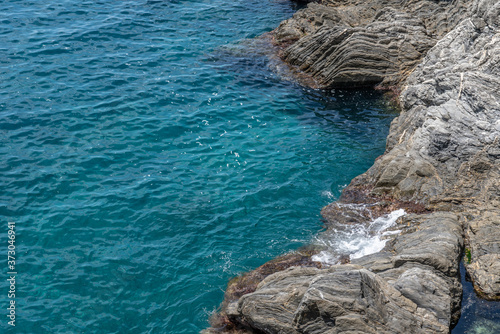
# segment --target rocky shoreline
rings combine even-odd
[[[278,258],[231,282],[228,287],[222,309],[206,332],[259,333],[448,333],[460,317],[461,286],[459,272],[460,259],[464,254],[464,264],[477,292],[482,298],[500,300],[500,139],[500,0],[450,1],[407,0],[328,0],[311,3],[273,31],[273,39],[280,48],[280,56],[299,74],[303,84],[318,88],[373,86],[397,92],[401,113],[392,123],[385,152],[367,172],[355,178],[344,191],[339,201],[324,208],[322,213],[330,230],[339,224],[360,224],[402,207],[408,214],[399,219],[384,249],[377,253],[354,259],[339,259],[339,265],[325,265],[312,260],[318,249],[306,249]],[[365,212],[351,210],[354,204],[365,204]]]

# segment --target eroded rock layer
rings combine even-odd
[[[405,1],[391,0],[355,0],[351,1],[325,1],[309,4],[307,8],[297,12],[291,19],[285,21],[275,30],[274,35],[276,43],[285,47],[281,57],[288,63],[309,74],[320,88],[371,85],[380,83],[384,86],[398,85],[415,67],[430,48],[435,44],[437,40],[454,27],[467,12],[462,0],[446,1],[409,0]]]
[[[452,322],[458,319],[461,294],[461,287],[457,271],[462,242],[462,227],[456,214],[439,212],[425,215],[411,215],[400,221],[398,226],[403,232],[392,240],[383,252],[357,259],[350,264],[332,266],[325,269],[294,267],[269,276],[258,285],[255,292],[247,294],[228,306],[228,315],[231,320],[266,333],[339,333],[348,332],[371,333],[432,333],[447,333]],[[420,247],[422,243],[426,244],[425,248]]]

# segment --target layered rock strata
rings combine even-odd
[[[300,257],[303,264],[263,275],[243,295],[228,294],[219,319],[218,330],[247,333],[448,333],[460,314],[461,287],[458,268],[461,255],[476,290],[483,298],[500,299],[500,113],[500,0],[449,1],[357,1],[340,1],[310,5],[276,29],[276,40],[285,47],[282,55],[286,61],[309,74],[320,87],[374,84],[397,85],[401,92],[399,99],[402,113],[392,122],[385,152],[367,172],[354,179],[344,191],[340,201],[321,210],[330,229],[341,223],[359,224],[392,210],[404,208],[411,213],[399,219],[385,248],[380,252],[332,266],[321,265]],[[368,212],[354,212],[344,203],[368,204]]]
[[[363,86],[371,84],[381,84],[386,87],[399,84],[414,68],[429,49],[467,13],[463,0],[445,1],[411,0],[402,1],[396,0],[351,0],[343,1],[325,0],[318,3],[312,3],[306,9],[299,11],[290,19],[283,22],[274,33],[276,43],[286,47],[281,54],[285,61],[311,76],[319,88],[354,86]]]

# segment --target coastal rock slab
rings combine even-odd
[[[312,281],[299,306],[294,316],[294,324],[300,332],[313,334],[355,332],[363,333],[410,332],[417,328],[423,328],[435,333],[445,333],[448,329],[448,323],[441,324],[436,315],[418,306],[379,276],[365,269],[355,269],[347,271],[336,271],[341,268],[335,267],[327,274],[319,276]]]
[[[412,0],[403,2],[392,0],[377,0],[353,1],[325,1],[309,4],[307,8],[298,12],[290,19],[283,22],[274,32],[276,43],[286,47],[282,53],[282,58],[287,62],[313,78],[317,87],[326,88],[352,86],[366,86],[380,83],[384,86],[392,86],[398,84],[409,75],[425,54],[443,34],[447,32],[456,24],[466,11],[462,1],[438,1]]]
[[[387,145],[387,152],[381,159],[377,160],[372,168],[354,182],[375,184],[374,192],[387,193],[395,197],[436,203],[445,200],[453,203],[452,196],[458,201],[482,201],[487,192],[498,200],[498,194],[489,183],[495,183],[493,176],[497,175],[499,166],[500,130],[496,125],[500,119],[500,66],[500,35],[497,26],[490,27],[480,18],[466,19],[432,48],[422,62],[408,79],[400,98],[403,109],[401,115],[393,121]],[[474,22],[482,22],[479,29]]]
[[[240,298],[237,305],[237,313],[232,315],[235,320],[254,329],[260,330],[266,333],[298,333],[294,327],[293,322],[293,315],[308,288],[310,281],[320,273],[318,268],[307,268],[295,267],[277,273],[268,277],[261,282],[254,293],[247,294]]]
[[[447,333],[450,327],[458,318],[460,310],[461,286],[456,269],[460,256],[463,241],[461,223],[454,213],[439,212],[423,215],[411,215],[400,220],[396,228],[401,230],[378,256],[368,256],[353,260],[351,264],[332,266],[324,269],[295,267],[270,275],[259,284],[255,292],[244,295],[230,308],[230,317],[241,324],[265,333],[376,333]],[[449,264],[445,259],[452,259]]]
[[[500,228],[500,210],[485,210],[468,222],[468,228],[466,229],[467,247],[464,262],[469,275],[479,291],[488,299],[500,299],[500,240],[498,232]]]

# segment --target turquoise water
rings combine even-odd
[[[295,9],[289,1],[222,0],[200,1],[5,1],[0,2],[0,211],[1,235],[0,248],[7,254],[7,221],[16,222],[16,333],[195,333],[207,326],[210,313],[220,304],[228,279],[310,241],[321,229],[320,208],[337,197],[342,187],[355,176],[365,171],[384,150],[385,139],[393,113],[377,93],[365,91],[322,92],[306,90],[275,71],[277,63],[265,57],[265,43],[251,40],[277,26],[280,21],[291,16]],[[0,279],[0,332],[7,331],[8,282]],[[1,273],[6,279],[8,270],[5,262]]]

